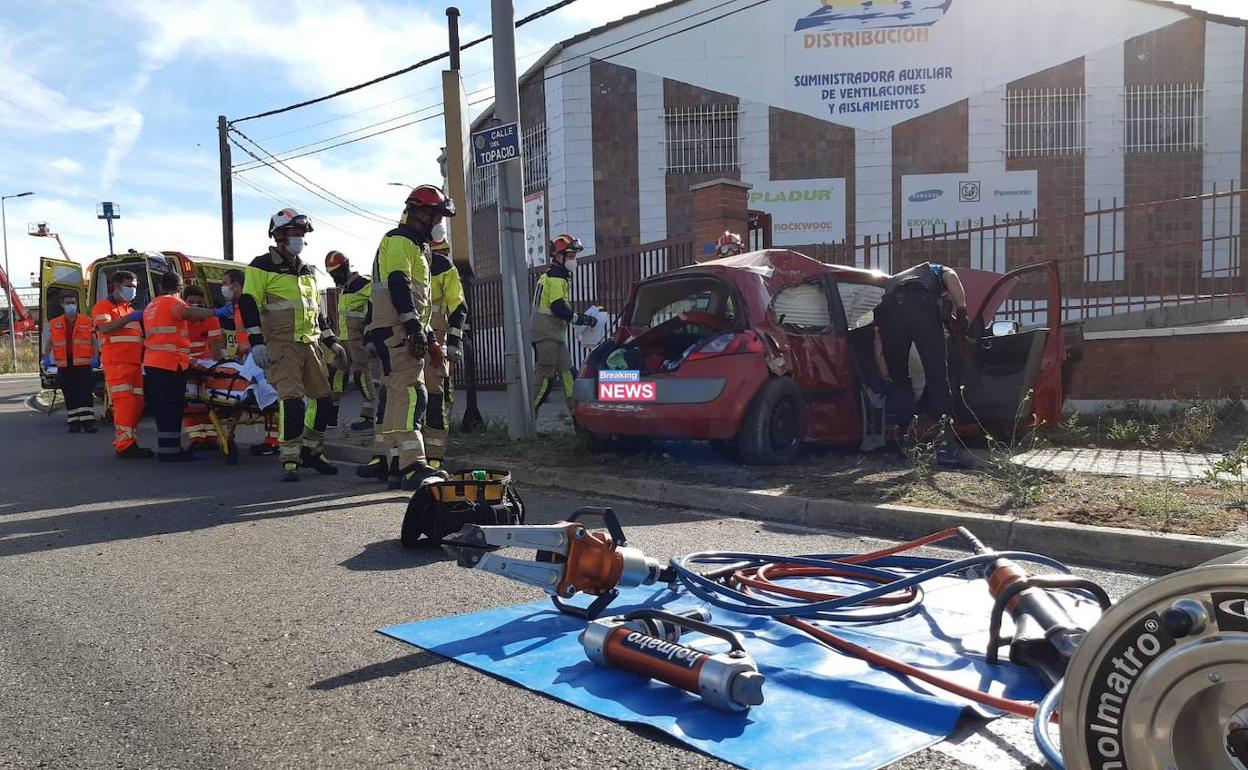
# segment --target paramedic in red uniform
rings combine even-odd
[[[142,321],[142,312],[131,305],[137,294],[135,273],[119,269],[110,275],[108,281],[110,293],[92,308],[92,317],[100,347],[106,391],[112,406],[115,436],[113,446],[118,457],[124,459],[147,459],[153,456],[152,450],[137,446],[138,426],[144,407],[142,363],[144,349]]]
[[[181,423],[186,400],[186,388],[190,357],[190,344],[188,322],[201,321],[213,316],[213,311],[206,308],[192,308],[178,296],[182,279],[174,272],[160,275],[159,286],[160,294],[145,307],[143,316],[146,335],[143,364],[146,378],[146,396],[156,422],[157,434],[157,458],[162,462],[182,462],[195,459],[195,455],[181,448]]]
[[[217,362],[223,358],[223,335],[220,321],[214,316],[203,320],[188,322],[188,331],[190,343],[190,358],[192,362],[206,360]],[[217,447],[217,433],[209,417],[207,404],[186,404],[182,425],[191,449],[212,449]],[[182,291],[182,299],[191,307],[204,308],[208,306],[204,290],[196,285],[189,285]]]
[[[45,363],[53,363],[57,366],[56,383],[64,395],[69,433],[97,432],[94,419],[94,398],[92,390],[92,372],[97,359],[93,330],[91,320],[78,314],[78,297],[73,294],[63,294],[61,300],[63,313],[49,321],[49,336],[45,349]]]

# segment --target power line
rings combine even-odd
[[[237,123],[272,116],[315,104],[347,94],[410,72],[449,57],[450,52],[446,51],[404,68],[356,85],[345,88],[330,94],[290,105],[234,120],[230,123]],[[539,19],[573,3],[578,0],[562,0],[531,14],[516,22],[515,27],[520,27]],[[461,45],[460,50],[466,50],[491,39],[493,35],[486,35]]]
[[[368,241],[364,237],[336,225],[325,216],[300,206],[282,197],[277,193],[245,177],[235,175],[236,180],[251,188],[261,195],[283,206],[302,210],[313,217],[318,224],[323,224],[348,236],[361,241]]]
[[[241,137],[288,171],[301,179],[308,184],[324,192],[342,204],[336,204],[340,208],[348,207],[355,210],[353,213],[370,218],[380,223],[390,224],[392,219],[364,208],[322,186],[290,166],[235,127],[229,130]],[[278,171],[278,169],[269,162],[259,158],[249,150],[243,150],[263,164]]]

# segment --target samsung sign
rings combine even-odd
[[[909,196],[908,200],[913,203],[921,203],[934,200],[942,196],[945,191],[938,189],[930,189],[915,193]]]
[[[843,241],[846,237],[846,185],[844,179],[808,179],[802,180],[757,182],[749,192],[749,209],[770,214],[772,218],[773,245],[779,247]]]

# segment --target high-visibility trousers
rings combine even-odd
[[[115,438],[113,444],[115,451],[121,453],[136,443],[138,435],[138,427],[144,407],[144,397],[142,368],[140,364],[111,364],[105,367],[104,373],[106,390],[112,403]]]
[[[184,433],[191,444],[198,444],[216,442],[217,438],[217,432],[209,416],[209,408],[203,404],[186,404],[182,424]]]
[[[391,347],[387,339],[382,371],[387,394],[387,402],[384,421],[375,438],[375,453],[379,456],[397,456],[400,469],[406,469],[413,465],[427,462],[422,430],[427,400],[423,379],[424,359],[412,357],[405,346]]]
[[[453,388],[449,375],[449,362],[444,359],[440,365],[433,364],[430,359],[426,357],[423,377],[427,393],[427,404],[423,429],[423,436],[428,462],[434,468],[441,468],[445,460],[449,434],[451,405],[453,401]]]

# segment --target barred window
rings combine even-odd
[[[667,173],[673,174],[719,172],[735,171],[739,169],[739,113],[737,105],[703,105],[692,107],[668,108],[665,112]]]
[[[1125,94],[1125,127],[1124,148],[1127,153],[1169,152],[1199,151],[1203,147],[1204,119],[1204,88],[1202,84],[1162,84],[1130,87]]]
[[[547,136],[546,125],[542,123],[526,128],[522,132],[522,140],[525,187],[526,194],[547,188],[548,182]]]
[[[1086,151],[1086,94],[1082,87],[1070,89],[1035,89],[1011,91],[1006,96],[1006,115],[1007,157],[1036,157],[1081,154]]]
[[[474,210],[496,204],[498,199],[498,186],[497,165],[492,165],[481,169],[474,166],[471,173],[472,206]]]

